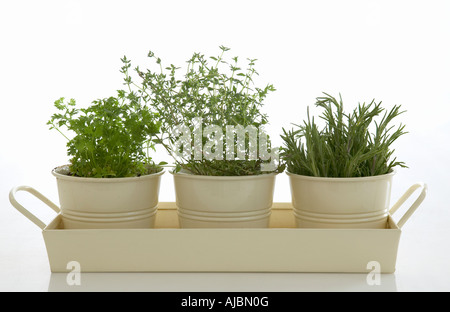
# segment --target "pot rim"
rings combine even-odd
[[[198,175],[194,174],[185,172],[177,172],[169,171],[169,173],[176,177],[189,179],[208,180],[225,180],[229,181],[234,180],[245,180],[262,179],[272,177],[274,177],[280,173],[277,172],[265,173],[257,175],[253,175],[233,176],[218,176]]]
[[[392,168],[392,171],[386,174],[372,176],[358,177],[319,177],[309,176],[292,173],[287,170],[286,169],[286,173],[289,177],[299,179],[322,182],[357,182],[377,180],[381,180],[385,179],[390,178],[396,174],[396,170]]]
[[[112,183],[129,182],[141,180],[146,180],[155,178],[160,176],[166,172],[163,168],[161,171],[154,173],[137,177],[127,177],[109,178],[105,178],[83,177],[71,176],[57,172],[57,170],[69,165],[63,165],[54,168],[51,172],[53,176],[54,176],[58,179],[66,180],[74,182],[80,182],[103,183]]]

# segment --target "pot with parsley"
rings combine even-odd
[[[67,139],[67,153],[70,158],[70,163],[53,169],[52,173],[56,178],[64,228],[153,228],[158,202],[160,178],[164,172],[162,167],[163,163],[155,164],[150,156],[150,152],[154,147],[153,139],[160,126],[155,115],[131,92],[119,90],[116,96],[95,100],[88,108],[78,108],[74,99],[66,101],[63,97],[54,102],[57,111],[48,122],[50,129],[55,129]],[[70,134],[63,132],[64,127]]]

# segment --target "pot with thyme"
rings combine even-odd
[[[151,52],[147,55],[156,63],[157,70],[142,70],[136,66],[136,72],[141,82],[136,84],[129,75],[125,78],[140,91],[140,95],[159,115],[162,123],[158,143],[162,144],[173,158],[175,167],[173,173],[179,219],[181,227],[267,227],[271,211],[276,173],[283,171],[277,160],[277,149],[271,148],[269,137],[263,129],[268,122],[267,116],[262,112],[263,102],[269,93],[275,90],[271,83],[262,88],[255,87],[253,80],[257,73],[254,67],[256,60],[250,58],[245,69],[241,69],[237,56],[226,61],[224,55],[229,49],[221,45],[219,56],[206,57],[196,52],[187,62],[185,75],[177,76],[180,68],[172,65],[163,68],[161,60]]]
[[[406,133],[402,124],[396,127],[390,123],[403,112],[398,104],[388,111],[374,100],[369,103],[359,104],[350,114],[344,111],[342,98],[337,99],[325,93],[323,97],[318,97],[315,106],[323,111],[319,118],[326,124],[321,128],[315,119],[307,111],[307,118],[302,124],[296,125],[294,129],[287,131],[283,129],[282,137],[284,144],[282,148],[281,157],[286,163],[291,188],[292,202],[298,227],[341,228],[386,228],[392,182],[396,167],[407,167],[393,156],[394,150],[392,146],[397,139]]]
[[[48,122],[50,129],[55,129],[67,139],[67,152],[70,157],[70,164],[57,167],[51,172],[56,178],[64,228],[153,228],[158,201],[160,178],[164,171],[160,164],[155,164],[150,156],[150,150],[154,148],[154,137],[158,132],[160,126],[156,115],[151,113],[145,105],[133,93],[120,90],[116,96],[96,100],[87,108],[78,108],[74,99],[66,101],[63,97],[54,102],[57,111]],[[62,129],[64,127],[74,135],[70,138]]]

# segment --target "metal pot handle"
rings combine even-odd
[[[417,189],[422,188],[422,190],[417,198],[411,206],[397,223],[398,227],[401,228],[420,205],[424,199],[426,195],[427,191],[427,185],[421,182],[413,185],[406,191],[403,195],[392,207],[389,212],[392,216],[404,203]]]
[[[20,191],[24,191],[30,193],[36,197],[51,208],[58,213],[60,212],[60,208],[55,204],[39,192],[33,188],[28,186],[22,185],[24,186],[19,186],[12,188],[9,194],[9,199],[12,205],[20,212],[39,227],[43,230],[46,226],[46,224],[26,209],[22,205],[18,203],[15,197],[16,192]]]

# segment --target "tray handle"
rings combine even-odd
[[[392,216],[405,202],[417,189],[422,188],[421,192],[417,198],[403,216],[397,223],[398,227],[401,228],[420,205],[424,199],[426,195],[427,191],[427,184],[420,182],[421,183],[416,183],[411,186],[400,198],[392,207],[389,212]]]
[[[24,191],[29,193],[33,195],[51,208],[58,213],[60,212],[60,208],[55,204],[39,192],[33,188],[29,186],[22,185],[12,188],[9,194],[9,199],[12,205],[20,212],[39,227],[43,230],[46,226],[46,224],[30,212],[20,204],[18,202],[15,197],[16,193],[19,191]]]

